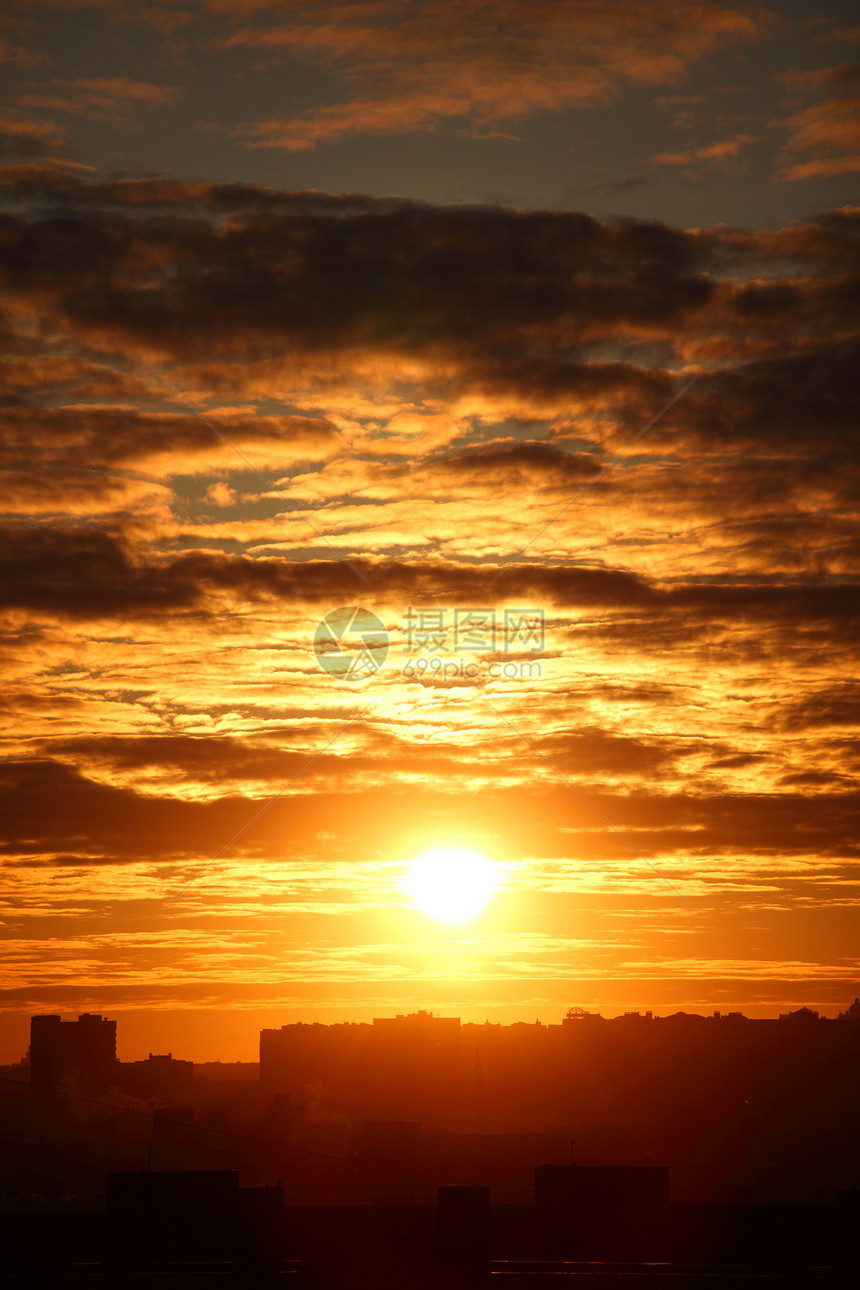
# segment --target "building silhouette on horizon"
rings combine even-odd
[[[40,1089],[58,1091],[63,1085],[74,1084],[82,1094],[105,1093],[115,1081],[117,1061],[116,1056],[117,1021],[104,1018],[99,1014],[83,1013],[74,1021],[63,1021],[59,1015],[36,1015],[31,1018],[30,1035],[30,1084]]]

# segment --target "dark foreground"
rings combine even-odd
[[[17,1215],[0,1220],[6,1288],[136,1287],[294,1287],[301,1290],[484,1290],[491,1287],[544,1290],[559,1284],[680,1290],[764,1285],[787,1290],[824,1286],[854,1290],[860,1283],[858,1192],[843,1193],[827,1203],[802,1205],[676,1204],[639,1195],[634,1206],[579,1203],[555,1196],[568,1175],[560,1172],[538,1185],[543,1202],[530,1205],[491,1205],[487,1187],[442,1186],[435,1205],[357,1205],[284,1207],[280,1187],[240,1190],[229,1173],[113,1174],[106,1213]]]

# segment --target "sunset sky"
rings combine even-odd
[[[832,1016],[860,991],[858,896],[858,235],[860,231],[860,29],[853,4],[667,4],[629,0],[129,3],[9,3],[0,24],[5,91],[0,113],[3,379],[2,488],[2,1003],[0,1060],[23,1055],[30,1013],[99,1011],[118,1020],[120,1054],[254,1059],[259,1028],[294,1020],[353,1021],[424,1008],[469,1019],[558,1021],[569,1007],[775,1013],[807,1002]],[[481,915],[450,926],[417,909],[403,885],[409,863],[431,848],[465,846],[494,862],[499,888]],[[388,642],[351,676],[332,666],[316,625],[343,606],[377,616]]]

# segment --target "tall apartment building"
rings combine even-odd
[[[66,1084],[71,1091],[87,1094],[105,1092],[114,1080],[116,1068],[116,1021],[105,1019],[99,1014],[81,1014],[76,1021],[63,1021],[59,1015],[38,1015],[31,1018],[30,1043],[30,1082],[33,1087],[56,1091]]]

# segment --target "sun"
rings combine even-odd
[[[425,914],[442,923],[455,924],[469,922],[482,912],[491,898],[497,886],[496,865],[476,851],[456,846],[438,846],[424,853],[410,864],[402,889]]]

